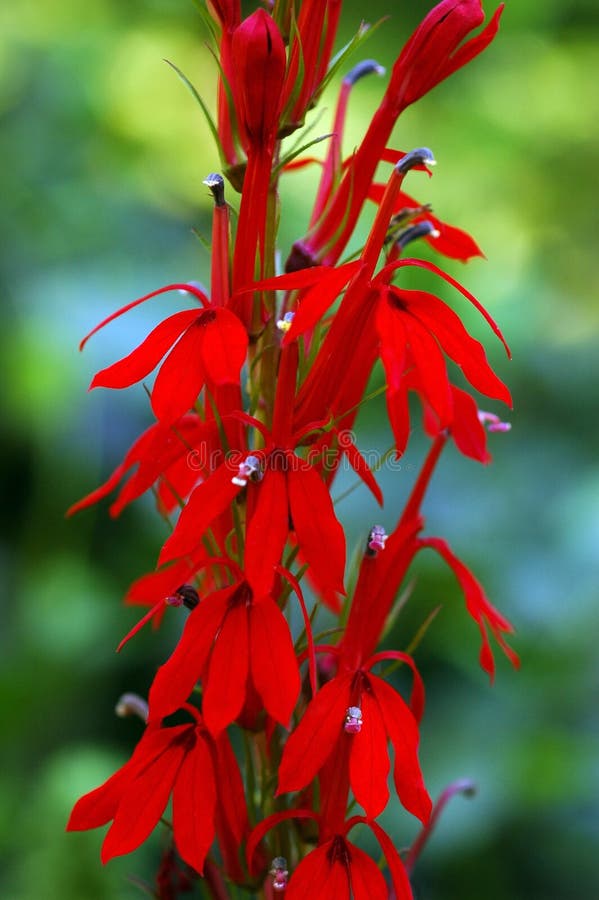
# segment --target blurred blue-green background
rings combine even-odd
[[[130,581],[153,566],[164,531],[148,497],[111,522],[105,504],[66,522],[63,510],[106,477],[150,418],[144,391],[85,393],[92,372],[128,351],[177,300],[158,300],[103,333],[80,356],[77,341],[99,319],[128,300],[173,280],[208,279],[208,254],[190,229],[210,234],[210,201],[201,179],[219,163],[200,112],[163,58],[176,62],[212,101],[215,70],[199,17],[190,1],[23,1],[0,6],[0,269],[4,317],[0,341],[3,514],[0,560],[2,578],[0,691],[3,718],[0,781],[0,896],[9,900],[103,900],[141,896],[126,877],[150,878],[159,839],[133,857],[99,866],[100,832],[65,836],[64,824],[73,801],[125,761],[141,728],[113,716],[114,701],[125,690],[146,691],[153,672],[172,644],[172,632],[144,633],[117,658],[113,648],[138,615],[119,602]],[[432,146],[439,164],[431,182],[415,173],[408,189],[448,221],[473,231],[488,259],[446,266],[488,306],[511,341],[514,359],[508,364],[477,316],[464,315],[514,393],[513,431],[491,437],[494,465],[484,468],[449,451],[436,476],[426,507],[428,533],[444,535],[484,582],[493,601],[515,622],[522,670],[514,674],[502,658],[492,689],[477,666],[478,638],[451,575],[431,554],[418,561],[416,590],[391,642],[404,645],[438,601],[444,605],[417,654],[429,690],[421,752],[427,783],[435,796],[455,777],[472,776],[480,787],[475,800],[456,799],[445,813],[414,874],[419,900],[562,900],[599,897],[598,547],[599,543],[597,173],[599,165],[598,14],[595,0],[508,0],[499,37],[486,54],[404,114],[394,139],[397,147]],[[346,2],[341,40],[363,19],[392,14],[363,50],[388,66],[430,2]],[[382,515],[360,491],[338,504],[354,543],[377,518],[392,527],[421,456],[422,443],[413,442],[399,471],[380,474],[388,502]],[[283,191],[282,251],[301,234],[316,173],[290,174]],[[346,152],[358,142],[385,84],[375,78],[360,83],[352,96]],[[382,405],[362,417],[361,447],[384,446]],[[410,842],[416,825],[391,807],[382,819],[400,845]],[[329,129],[333,92],[315,134]],[[463,311],[463,301],[449,291],[442,294]]]

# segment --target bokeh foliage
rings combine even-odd
[[[0,769],[0,896],[13,900],[100,900],[141,896],[125,876],[151,874],[152,854],[144,851],[101,870],[98,858],[100,833],[65,836],[62,829],[72,802],[123,762],[140,732],[137,723],[115,719],[113,703],[123,690],[145,691],[172,638],[147,631],[117,659],[112,649],[137,614],[119,605],[130,580],[153,566],[163,529],[147,498],[111,522],[104,506],[65,523],[64,508],[104,478],[150,419],[144,392],[85,394],[90,374],[125,351],[170,307],[168,299],[128,317],[78,355],[77,342],[93,323],[129,299],[172,280],[207,279],[208,255],[190,229],[209,234],[210,201],[200,181],[219,163],[201,114],[162,57],[173,60],[210,98],[215,70],[192,2],[22,0],[0,7],[0,272],[4,318],[0,338],[3,515],[0,560],[2,579],[0,691],[3,713],[3,763]],[[481,788],[475,801],[456,800],[445,815],[415,874],[417,897],[426,900],[562,900],[599,895],[596,849],[599,839],[598,613],[599,477],[597,466],[597,338],[599,330],[596,175],[598,166],[597,11],[595,0],[508,0],[499,39],[483,56],[404,115],[395,135],[397,147],[431,145],[440,164],[431,182],[415,175],[409,189],[449,221],[473,231],[489,259],[447,267],[485,302],[510,338],[515,359],[508,365],[493,346],[490,354],[514,392],[513,432],[493,439],[494,465],[486,470],[449,453],[438,474],[426,509],[429,533],[443,533],[479,575],[493,599],[516,623],[523,668],[518,675],[502,665],[491,689],[476,666],[477,634],[465,617],[453,579],[434,558],[421,558],[414,593],[390,641],[405,646],[426,614],[440,601],[443,607],[417,654],[429,689],[421,755],[433,794],[456,776],[471,775]],[[430,3],[346,2],[344,39],[361,18],[391,17],[373,36],[365,51],[387,65]],[[313,172],[290,175],[283,192],[286,220],[280,242],[286,249],[307,217]],[[414,442],[397,472],[382,471],[389,530],[420,458],[422,443]],[[383,86],[374,78],[355,89],[346,150],[358,141]],[[338,505],[355,543],[380,515],[359,490]],[[385,447],[376,402],[360,419],[362,448]],[[415,825],[390,806],[384,822],[401,843],[410,841]],[[479,321],[467,318],[479,337],[492,345]],[[326,112],[313,133],[329,129]]]

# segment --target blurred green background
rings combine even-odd
[[[127,876],[151,877],[157,835],[149,849],[100,867],[100,832],[66,836],[63,827],[74,799],[104,779],[128,757],[140,725],[114,717],[114,701],[124,689],[145,692],[173,634],[145,632],[117,658],[113,648],[138,615],[119,602],[131,579],[152,568],[164,531],[147,497],[112,522],[103,506],[65,522],[64,509],[106,477],[150,419],[144,391],[85,393],[92,372],[127,352],[173,305],[160,299],[103,333],[79,356],[77,342],[94,323],[125,302],[171,280],[208,279],[208,255],[190,229],[210,234],[210,201],[201,179],[219,163],[199,110],[162,58],[172,59],[211,98],[215,69],[194,4],[169,0],[21,1],[0,6],[0,273],[4,315],[0,339],[3,516],[0,561],[2,578],[0,690],[3,714],[0,778],[0,896],[6,900],[103,900],[141,896]],[[486,469],[448,452],[426,504],[427,533],[444,535],[484,582],[492,599],[515,623],[523,670],[514,674],[502,659],[492,689],[477,666],[478,633],[466,615],[453,578],[432,554],[418,561],[416,592],[390,643],[404,645],[437,601],[444,605],[417,656],[429,688],[422,743],[423,768],[434,796],[455,777],[472,776],[480,787],[475,800],[456,799],[445,813],[414,874],[418,900],[559,900],[599,898],[599,774],[598,551],[599,546],[597,196],[599,96],[597,90],[598,12],[595,0],[508,0],[499,37],[489,51],[405,114],[395,133],[397,147],[432,146],[439,164],[431,182],[415,173],[408,189],[445,219],[474,233],[488,259],[446,266],[485,303],[509,337],[515,359],[508,364],[476,316],[465,316],[515,395],[512,433],[490,437],[495,463]],[[431,2],[372,0],[367,4],[346,1],[341,39],[347,39],[361,19],[393,15],[363,49],[387,66]],[[413,442],[399,471],[381,473],[387,508],[379,514],[360,491],[338,505],[354,544],[378,518],[391,529],[421,455],[422,443]],[[315,173],[290,175],[283,191],[282,252],[302,233]],[[352,99],[346,151],[359,140],[384,87],[375,77],[359,84]],[[384,448],[383,407],[375,405],[361,420],[360,446]],[[400,845],[411,841],[416,825],[391,806],[382,819]],[[329,130],[328,113],[316,128]],[[462,310],[459,297],[443,293]],[[323,100],[330,113],[334,93]]]

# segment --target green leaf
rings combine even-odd
[[[163,60],[175,71],[178,76],[188,89],[200,107],[204,115],[217,147],[222,165],[226,166],[226,161],[216,125],[205,103],[195,87],[183,72],[173,63],[167,59]]]

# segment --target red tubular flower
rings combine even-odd
[[[404,266],[422,267],[437,274],[454,287],[479,310],[509,352],[499,328],[479,302],[464,287],[433,264],[412,258],[386,264],[376,276],[372,276],[401,183],[395,173],[389,183],[360,260],[336,269],[317,267],[260,283],[262,287],[295,287],[309,284],[312,276],[314,286],[304,293],[292,324],[284,339],[284,344],[311,330],[327,311],[345,283],[349,280],[344,298],[298,395],[296,406],[296,428],[314,419],[325,409],[336,417],[342,417],[358,403],[378,352],[384,365],[387,378],[387,406],[398,455],[404,451],[409,433],[408,387],[416,390],[437,416],[440,428],[450,427],[454,416],[452,389],[443,353],[460,366],[469,383],[480,392],[511,405],[509,390],[490,368],[482,345],[467,333],[458,316],[439,298],[421,291],[406,291],[389,284],[395,271]],[[419,150],[407,155],[419,160],[431,151]],[[348,374],[340,381],[336,374],[341,371]],[[350,427],[351,419],[342,426]]]
[[[149,714],[151,722],[161,719],[173,712],[188,698],[198,680],[202,677],[204,690],[203,713],[206,727],[216,736],[240,714],[247,696],[249,680],[261,698],[267,713],[286,727],[300,690],[299,671],[287,622],[271,596],[256,597],[247,582],[240,582],[204,598],[190,614],[181,638],[170,659],[158,670],[149,694]]]
[[[416,817],[425,823],[430,813],[431,803],[423,782],[417,755],[419,737],[417,723],[413,713],[397,692],[368,669],[381,659],[374,657],[354,672],[344,670],[321,688],[309,705],[299,724],[287,741],[279,769],[278,794],[302,789],[308,785],[329,759],[338,760],[344,757],[346,745],[350,743],[349,756],[349,782],[355,797],[370,818],[377,817],[386,805],[388,798],[387,777],[389,769],[387,742],[391,740],[395,753],[394,782],[400,802]],[[423,692],[421,680],[411,660],[403,654],[392,654],[413,667],[415,681],[414,704],[421,713]],[[348,717],[351,710],[356,710],[361,714],[356,727],[348,726]]]
[[[335,835],[310,853],[301,861],[293,875],[286,893],[287,900],[329,900],[334,897],[338,900],[388,900],[389,892],[384,876],[372,858],[341,835]]]
[[[336,264],[351,236],[371,186],[378,163],[383,157],[386,146],[397,119],[405,108],[445,78],[474,58],[486,48],[496,34],[503,5],[498,8],[489,24],[479,35],[462,45],[463,39],[485,19],[480,0],[443,0],[429,14],[407,43],[394,66],[388,87],[362,142],[350,161],[340,185],[320,221],[308,236],[294,245],[295,257],[299,260]]]
[[[130,309],[155,296],[173,290],[182,290],[195,296],[206,307],[199,312],[195,309],[178,312],[161,322],[132,353],[96,374],[91,382],[90,389],[97,387],[124,388],[140,381],[150,373],[170,350],[160,369],[151,394],[152,407],[156,417],[166,425],[171,425],[192,407],[205,384],[215,386],[238,383],[248,344],[247,334],[234,314],[223,308],[213,309],[202,291],[190,284],[175,284],[154,291],[118,310],[93,329],[80,344],[81,349],[92,335],[107,324]]]
[[[285,891],[285,897],[292,900],[366,900],[388,900],[389,888],[381,871],[371,858],[347,839],[348,832],[358,824],[366,824],[371,828],[381,847],[389,870],[396,900],[414,900],[405,867],[388,834],[375,822],[357,815],[344,822],[336,832],[329,834],[320,816],[306,808],[275,813],[254,827],[247,844],[246,855],[251,872],[259,842],[269,830],[284,820],[312,818],[319,822],[319,845],[299,863]]]
[[[97,827],[113,820],[104,840],[101,857],[104,863],[116,856],[132,852],[151,834],[161,817],[172,793],[173,799],[173,833],[176,846],[183,859],[200,873],[215,834],[216,783],[214,761],[214,745],[198,717],[195,723],[173,727],[148,726],[130,760],[101,786],[83,797],[76,803],[67,825],[67,830],[84,830]]]

